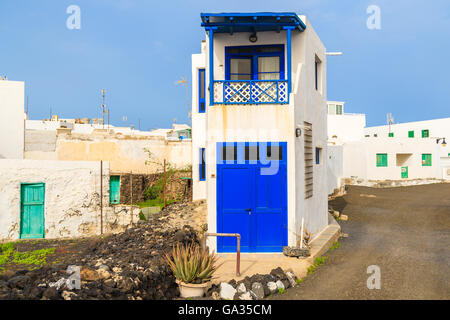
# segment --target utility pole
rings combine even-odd
[[[103,89],[101,90],[102,94],[102,107],[101,105],[102,111],[102,122],[103,128],[104,130],[105,114],[106,113],[107,113],[105,101],[105,89]]]

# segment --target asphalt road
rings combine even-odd
[[[298,287],[289,289],[285,294],[272,296],[272,299],[304,300],[309,299],[450,299],[450,184],[433,184],[418,186],[380,189],[353,186],[348,188],[347,195],[332,202],[333,207],[349,217],[349,221],[341,221],[342,230],[349,237],[340,239],[341,247],[325,254],[327,261],[316,272],[306,278]],[[379,266],[381,275],[381,289],[368,290],[367,281],[371,274],[367,274],[367,268],[371,265]],[[368,197],[364,195],[373,195],[376,197]]]

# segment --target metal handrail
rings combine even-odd
[[[241,237],[240,234],[234,233],[235,234],[229,233],[205,233],[203,236],[203,250],[206,250],[206,243],[207,237],[211,236],[220,237],[236,237],[237,239],[237,252],[236,271],[236,276],[240,276],[240,241]]]

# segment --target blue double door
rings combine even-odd
[[[283,246],[287,245],[287,152],[286,148],[287,144],[283,143],[218,143],[217,148],[217,229],[219,233],[239,233],[241,237],[241,252],[281,252]],[[218,237],[218,252],[236,252],[237,240],[233,238],[224,238]]]

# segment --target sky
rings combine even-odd
[[[106,89],[106,103],[110,109],[111,124],[118,126],[134,126],[143,130],[170,127],[174,120],[178,123],[189,123],[186,88],[174,83],[184,77],[191,83],[191,55],[200,52],[200,43],[205,37],[200,18],[200,12],[295,12],[307,16],[328,51],[343,51],[343,56],[329,56],[327,62],[327,100],[346,101],[345,111],[349,113],[365,113],[368,126],[386,124],[386,113],[392,113],[395,123],[450,117],[450,63],[448,57],[450,50],[450,2],[446,0],[415,1],[411,0],[299,0],[256,1],[174,0],[159,1],[137,0],[0,0],[0,75],[7,76],[9,80],[25,81],[30,120],[48,118],[51,111],[63,118],[101,117],[101,89]],[[381,26],[379,30],[368,29],[366,23],[370,15],[366,11],[371,4],[380,7]],[[71,4],[80,7],[81,29],[67,29],[66,22],[70,15],[66,11]]]

